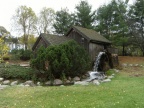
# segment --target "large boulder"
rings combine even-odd
[[[18,81],[13,81],[13,83],[12,81],[10,85],[13,86],[17,85],[18,83]]]
[[[35,86],[34,82],[30,80],[29,80],[25,82],[24,85]]]
[[[46,83],[45,81],[45,85],[51,85],[51,81],[47,81]]]
[[[4,80],[2,84],[5,85],[9,85],[10,84],[10,80],[5,80],[5,82]]]
[[[62,80],[59,79],[55,79],[54,81],[54,85],[59,85],[63,84]]]
[[[76,85],[88,85],[89,83],[90,82],[82,81],[78,81],[73,83]]]
[[[0,78],[0,82],[4,80],[4,78]]]
[[[72,79],[75,81],[80,81],[80,78],[77,76]]]
[[[100,85],[100,82],[97,80],[93,80],[93,84],[98,85]]]

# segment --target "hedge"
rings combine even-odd
[[[64,76],[67,77],[81,76],[83,75],[89,70],[90,66],[90,61],[88,53],[85,50],[85,49],[78,44],[73,40],[71,41],[69,41],[60,45],[50,46],[47,48],[42,47],[38,50],[37,55],[37,57],[31,60],[31,67],[36,69],[47,78],[51,79],[54,78],[59,78]],[[37,77],[39,77],[38,75]]]

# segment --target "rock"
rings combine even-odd
[[[2,90],[7,87],[9,87],[9,85],[0,85],[0,90]]]
[[[72,79],[75,81],[80,81],[80,78],[77,76]]]
[[[89,72],[85,74],[86,77],[90,77]]]
[[[134,64],[129,64],[130,67],[134,66],[132,65]]]
[[[47,81],[46,83],[45,81],[45,85],[52,85],[52,82],[51,81]]]
[[[86,79],[87,77],[88,76],[84,75],[83,74],[82,79]]]
[[[37,82],[37,86],[40,86],[42,84],[39,82]]]
[[[138,64],[133,65],[136,67],[140,65]]]
[[[123,62],[122,67],[127,67],[128,66],[125,62],[124,64]]]
[[[28,82],[27,80],[24,84],[24,85],[35,86],[34,82],[30,80]]]
[[[10,85],[13,86],[17,85],[18,83],[18,81],[13,81],[13,83],[12,81]]]
[[[70,81],[68,80],[66,80],[66,83],[70,83]]]
[[[109,76],[106,78],[110,79],[114,78],[114,76]]]
[[[55,79],[54,82],[55,85],[59,85],[63,84],[62,80],[59,79]]]
[[[10,83],[10,81],[9,80],[5,80],[5,82],[4,80],[2,84],[5,85],[9,85]]]
[[[98,85],[100,85],[100,82],[97,80],[93,80],[93,84]]]
[[[0,82],[4,80],[4,78],[0,78]]]
[[[114,70],[117,74],[119,71],[120,70],[114,69]]]
[[[23,86],[30,87],[30,86],[31,85],[27,84]]]
[[[22,83],[17,86],[25,87],[24,86],[24,84]]]
[[[101,82],[110,82],[112,80],[110,79],[106,79]]]
[[[29,67],[31,65],[27,64],[20,64],[20,66],[25,67]]]
[[[67,77],[69,78],[67,79],[71,81],[73,79],[71,77]]]
[[[64,85],[60,85],[60,87],[64,87]]]
[[[112,75],[113,76],[115,76],[114,72]]]
[[[74,82],[75,85],[88,85],[89,83],[85,81],[77,81],[79,82]]]

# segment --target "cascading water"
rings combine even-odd
[[[95,61],[94,66],[93,72],[91,72],[89,73],[90,77],[89,81],[96,79],[100,80],[104,78],[104,76],[105,75],[101,74],[101,72],[98,72],[98,67],[99,69],[100,61],[103,54],[104,56],[105,52],[99,52],[99,53]]]
[[[100,60],[103,54],[105,54],[105,52],[99,52],[99,53],[96,59],[94,64],[94,68],[93,71],[98,71],[98,67],[100,63]]]

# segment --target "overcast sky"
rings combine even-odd
[[[54,9],[56,11],[61,10],[59,9],[63,8],[67,7],[68,8],[70,12],[74,12],[74,9],[77,4],[80,4],[78,3],[82,0],[0,0],[0,26],[6,27],[5,28],[9,31],[10,31],[12,35],[16,35],[14,31],[12,31],[11,20],[12,17],[15,13],[15,11],[19,6],[24,5],[25,5],[32,8],[35,13],[38,14],[43,7],[46,7]],[[87,0],[90,5],[92,5],[92,10],[95,10],[102,5],[105,4],[109,3],[112,0]],[[130,0],[132,1],[134,0]]]

